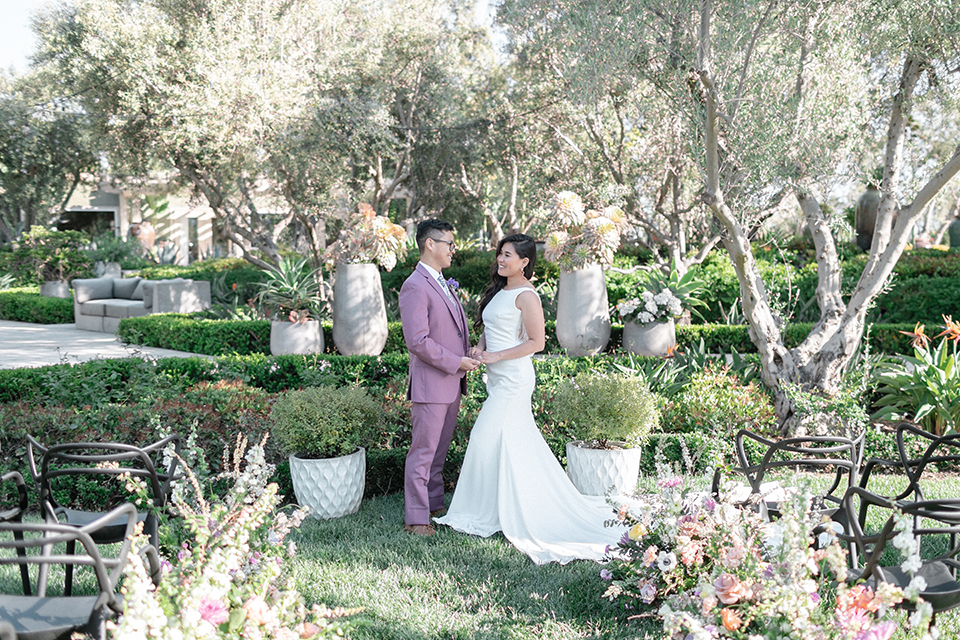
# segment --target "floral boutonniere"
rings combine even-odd
[[[457,280],[453,278],[450,278],[445,281],[447,286],[451,292],[456,292],[460,286]]]

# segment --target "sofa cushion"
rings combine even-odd
[[[154,296],[153,295],[154,287],[158,281],[144,280],[142,288],[143,302],[143,306],[148,310],[152,309]]]
[[[92,279],[76,279],[71,282],[74,288],[74,298],[77,303],[84,303],[89,300],[106,299],[113,298],[113,278],[94,278]],[[103,315],[102,314],[91,314],[93,315]]]
[[[80,312],[81,315],[94,316],[102,316],[105,314],[104,301],[102,300],[83,302],[79,304]]]
[[[104,302],[104,316],[118,318],[136,317],[131,315],[131,310],[138,308],[143,309],[142,301],[137,301],[122,299],[112,299]]]
[[[140,279],[139,277],[133,278],[113,278],[113,298],[130,300],[139,283]]]
[[[144,285],[147,281],[143,279],[139,279],[139,281],[130,299],[135,300],[144,300],[144,296],[143,289]]]

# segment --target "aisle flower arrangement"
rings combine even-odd
[[[585,210],[580,196],[571,191],[561,191],[551,199],[548,226],[549,231],[545,241],[545,256],[547,260],[557,263],[563,270],[570,271],[594,264],[607,267],[612,266],[615,250],[620,246],[621,231],[627,220],[622,210],[614,206],[609,206],[601,210]]]
[[[337,264],[375,263],[390,272],[406,254],[408,241],[406,231],[386,217],[377,215],[372,206],[366,203],[359,203],[357,211],[348,214],[338,239],[326,249],[323,257],[331,269]]]
[[[109,625],[110,636],[116,640],[146,639],[186,640],[215,638],[261,640],[269,639],[288,640],[341,637],[350,624],[342,618],[359,610],[332,610],[317,604],[308,610],[284,570],[284,564],[295,552],[295,546],[286,536],[302,522],[307,512],[299,508],[290,514],[276,511],[280,501],[276,484],[266,482],[274,469],[264,461],[263,442],[247,449],[246,440],[238,438],[237,448],[224,458],[230,463],[219,479],[233,482],[224,498],[205,499],[198,480],[188,469],[187,480],[172,496],[173,508],[181,516],[187,539],[174,558],[162,559],[160,583],[155,587],[143,558],[132,551],[125,570],[123,614],[117,622]]]
[[[680,477],[660,479],[661,494],[641,508],[621,508],[617,518],[630,527],[616,548],[609,549],[609,565],[599,573],[609,584],[603,596],[637,612],[636,617],[661,617],[666,638],[703,640],[723,637],[748,640],[768,638],[802,638],[806,640],[888,640],[899,626],[892,618],[893,605],[908,597],[917,601],[918,588],[904,591],[883,582],[876,591],[861,583],[851,587],[844,582],[847,572],[846,551],[832,532],[819,533],[819,549],[810,544],[820,523],[810,516],[811,497],[803,490],[787,488],[780,521],[766,522],[756,512],[716,500],[702,492],[685,491]],[[931,613],[930,605],[920,601],[910,623],[918,634],[926,635]],[[900,541],[908,556],[920,553],[905,541]]]

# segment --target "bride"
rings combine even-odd
[[[434,520],[464,533],[487,537],[500,530],[512,544],[539,564],[555,561],[564,564],[575,559],[603,559],[607,544],[615,545],[623,530],[603,526],[614,514],[604,498],[584,496],[574,487],[542,437],[534,421],[530,402],[536,381],[531,356],[545,347],[544,316],[538,295],[530,282],[536,260],[535,239],[523,234],[508,235],[499,243],[491,282],[480,303],[478,315],[482,320],[483,332],[470,355],[486,365],[488,395],[472,431],[458,483],[447,514]]]

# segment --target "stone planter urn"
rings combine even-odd
[[[575,487],[584,495],[601,496],[610,493],[614,495],[629,495],[635,492],[639,476],[642,448],[625,448],[625,443],[612,441],[608,444],[621,448],[611,449],[595,449],[586,447],[585,441],[573,441],[566,444],[567,473]]]
[[[388,324],[379,268],[371,263],[337,265],[334,289],[333,318],[333,342],[341,355],[379,355],[385,347],[388,335]]]
[[[112,261],[97,261],[94,266],[94,272],[97,277],[103,277],[122,278],[123,275],[120,263]]]
[[[42,284],[40,288],[40,294],[45,297],[66,298],[70,298],[71,296],[69,284],[67,281],[56,280],[54,281],[47,281]]]
[[[653,322],[642,324],[634,322],[628,322],[624,324],[622,342],[624,349],[637,355],[663,357],[667,355],[670,349],[676,346],[675,320],[671,318],[665,322]]]
[[[356,513],[359,509],[365,485],[365,448],[360,448],[355,452],[345,456],[323,459],[304,459],[293,455],[289,456],[290,472],[296,497],[299,505],[310,508],[310,515],[318,519],[328,519]]]
[[[288,321],[275,321],[271,321],[270,344],[271,355],[309,355],[322,353],[324,349],[323,333],[321,323],[317,320],[309,320],[303,323],[296,323]]]
[[[597,264],[569,272],[561,271],[558,284],[557,303],[556,336],[559,343],[571,357],[593,355],[605,349],[610,337],[610,322],[607,292],[603,269]]]

